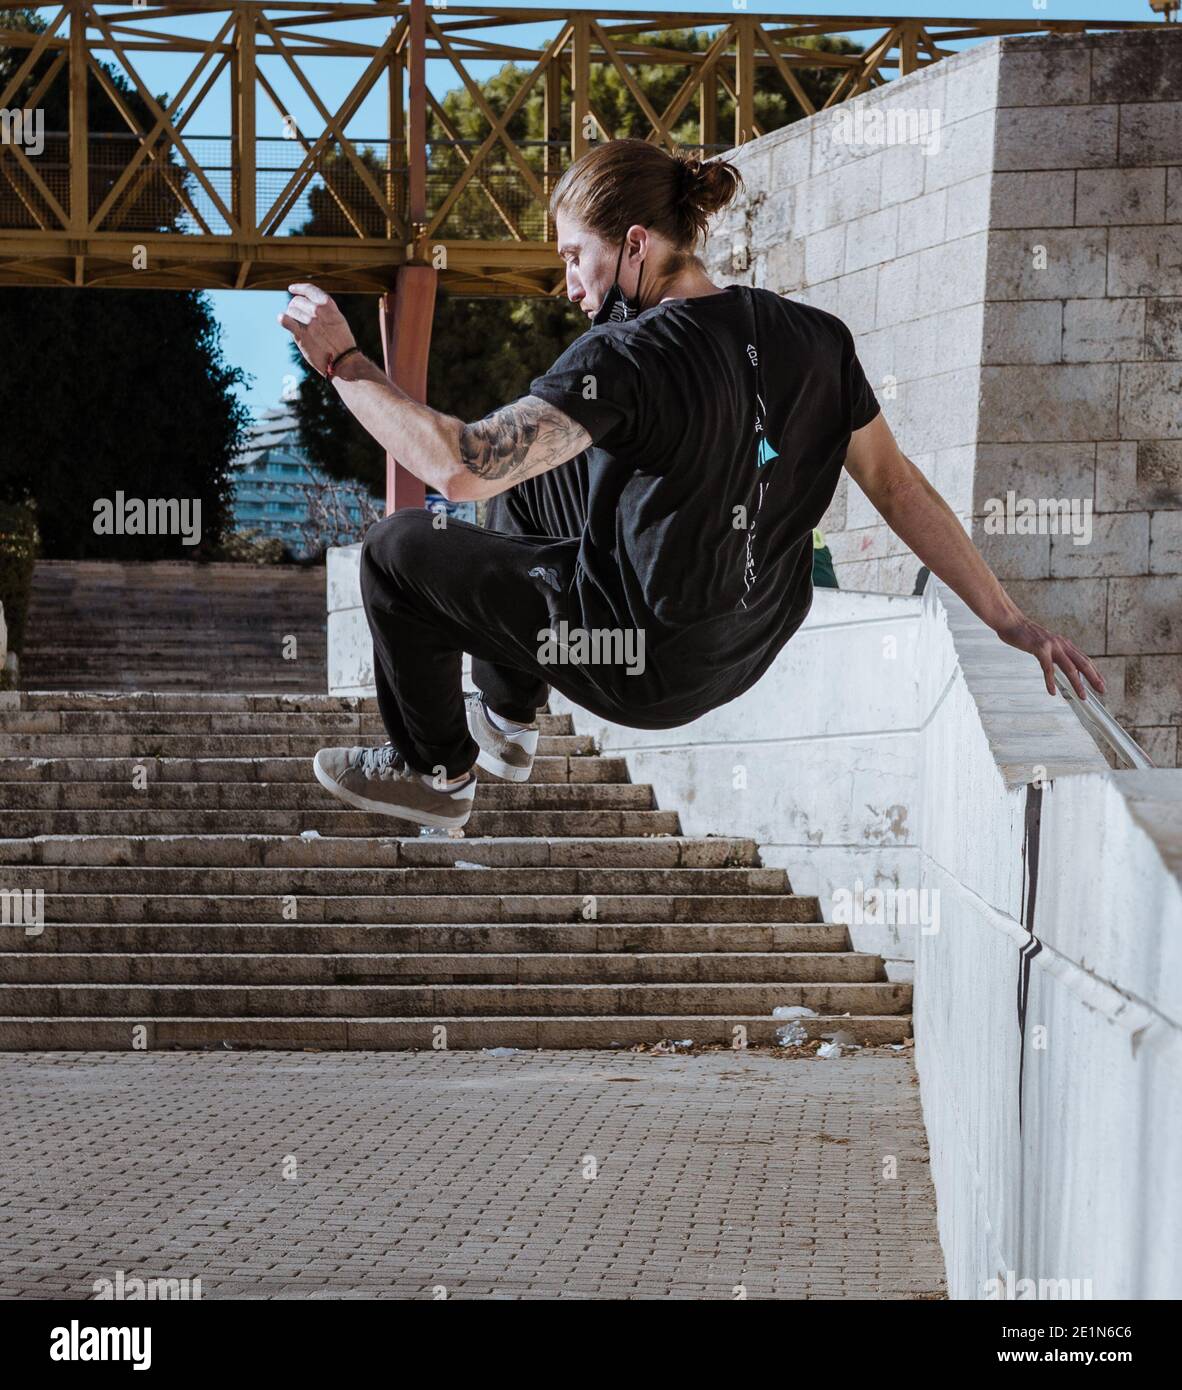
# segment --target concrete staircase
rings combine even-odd
[[[603,1047],[669,1038],[731,1044],[740,1025],[751,1044],[775,1042],[777,1005],[805,1005],[817,1014],[801,1021],[810,1039],[842,1027],[868,1043],[901,1041],[910,1034],[910,985],[886,981],[880,958],[852,951],[845,926],[820,922],[817,899],[794,894],[783,871],[760,867],[753,840],[682,837],[676,812],[656,809],[651,787],[629,784],[623,759],[601,757],[565,716],[544,716],[534,779],[523,786],[483,778],[465,838],[421,838],[415,828],[341,806],[314,782],[309,759],[324,743],[379,743],[385,740],[374,702],[312,695],[171,693],[26,692],[0,714],[0,886],[8,894],[9,924],[0,926],[0,1049],[257,1048],[420,1048],[447,1047]],[[44,925],[40,935],[12,922],[13,893],[30,904],[43,889]]]
[[[169,690],[323,691],[326,686],[326,579],[324,567],[178,562],[39,561],[35,569],[21,670],[25,688],[49,690]]]

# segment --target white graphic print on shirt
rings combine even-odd
[[[757,348],[751,344],[747,344],[747,354],[757,375],[755,397],[756,404],[754,429],[756,437],[755,466],[760,469],[779,455],[768,439],[764,428],[765,406],[759,387],[759,360]],[[754,541],[758,516],[768,488],[769,478],[760,477],[754,513],[748,519],[744,573],[744,594],[738,605],[744,610],[747,605],[747,598],[757,578],[754,554]]]

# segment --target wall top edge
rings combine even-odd
[[[1003,51],[1026,50],[1050,47],[1111,47],[1118,44],[1125,45],[1158,44],[1163,41],[1182,45],[1182,25],[1161,23],[1152,27],[1128,30],[1094,30],[1089,32],[1025,34],[1000,36],[984,40],[976,47],[997,46]]]
[[[1048,778],[1099,773],[1109,777],[1113,772],[1103,754],[1062,695],[1048,696],[1037,659],[1002,642],[949,587],[932,577],[925,590],[925,604],[943,613],[967,688],[974,701],[999,772],[1008,787],[1030,784],[1038,768]],[[999,707],[997,691],[1000,687],[1021,706],[1028,696],[1041,696],[1045,702],[1035,719],[1028,709]],[[986,687],[992,687],[988,702],[985,697]]]

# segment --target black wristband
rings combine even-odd
[[[353,345],[334,357],[329,359],[326,368],[325,377],[331,380],[335,372],[338,365],[347,357],[353,353],[362,351],[358,345]]]

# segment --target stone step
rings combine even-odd
[[[258,594],[223,592],[217,595],[201,596],[179,593],[167,596],[150,589],[114,594],[81,595],[64,591],[52,596],[36,588],[33,596],[42,630],[56,634],[68,633],[68,620],[105,630],[135,631],[141,624],[146,630],[169,634],[168,619],[175,616],[176,625],[223,631],[246,627],[251,623],[271,626],[287,616],[322,628],[326,621],[324,593],[286,595],[281,591],[268,593],[264,599]]]
[[[141,791],[129,782],[16,782],[4,784],[3,797],[6,810],[57,810],[146,809],[168,811],[185,810],[275,810],[326,809],[340,804],[311,775],[305,783],[281,782],[271,783],[153,782],[148,764],[147,782]],[[476,802],[480,810],[544,810],[554,812],[601,809],[654,809],[652,788],[644,784],[612,783],[505,783],[481,781]],[[406,823],[391,817],[381,817],[391,833]]]
[[[815,922],[783,923],[680,923],[590,922],[584,920],[556,923],[522,923],[310,924],[298,922],[169,923],[72,923],[48,925],[40,936],[25,936],[16,929],[0,933],[0,955],[28,954],[91,953],[204,954],[236,953],[277,955],[283,953],[365,954],[418,952],[448,954],[575,952],[631,953],[762,952],[840,953],[850,950],[848,928],[842,924]]]
[[[94,685],[138,679],[158,679],[166,683],[181,680],[188,683],[200,676],[206,684],[197,688],[209,688],[216,672],[208,657],[204,660],[193,653],[204,645],[197,634],[188,643],[174,651],[147,650],[140,646],[124,649],[113,643],[105,646],[102,655],[72,661],[68,670],[71,685],[79,680]],[[217,669],[248,690],[258,681],[260,689],[281,689],[287,685],[302,686],[307,680],[318,680],[324,688],[326,648],[305,638],[299,645],[299,661],[283,660],[278,636],[271,651],[271,644],[217,646]],[[28,668],[38,680],[43,671],[52,685],[54,654],[61,652],[61,645],[43,649],[29,643],[22,655],[22,668]],[[65,680],[67,671],[62,671],[56,679]]]
[[[683,896],[784,894],[788,878],[781,868],[593,867],[419,867],[235,867],[48,865],[8,865],[0,889],[45,892],[47,896],[86,893],[130,895],[296,895],[374,897],[442,895],[544,895],[569,897],[654,894]]]
[[[426,1050],[438,1047],[444,1037],[449,1050],[473,1050],[496,1047],[564,1049],[626,1047],[672,1040],[700,1045],[776,1045],[783,1022],[763,1014],[705,1014],[619,1015],[509,1016],[406,1018],[289,1017],[219,1018],[160,1017],[144,1020],[76,1016],[0,1017],[0,1050],[101,1051],[208,1049]],[[861,1045],[901,1044],[912,1035],[909,1015],[897,1013],[851,1017],[838,1013],[799,1020],[805,1036],[815,1041],[838,1030],[853,1034]]]
[[[294,588],[302,585],[322,589],[326,580],[323,567],[310,565],[286,565],[264,566],[224,561],[206,562],[183,560],[131,561],[99,559],[65,560],[39,560],[35,573],[37,585],[72,584],[98,586],[102,584],[139,591],[157,584],[170,595],[199,587],[253,590],[261,586]]]
[[[210,594],[180,590],[168,594],[148,585],[115,593],[97,590],[88,595],[65,587],[52,594],[59,606],[45,605],[40,616],[46,630],[65,631],[63,613],[107,627],[133,628],[139,618],[162,630],[167,617],[174,613],[179,623],[227,626],[236,621],[269,621],[277,614],[291,614],[324,624],[326,615],[324,591],[286,593],[280,588],[267,593],[265,608],[258,592],[225,590]],[[35,584],[35,602],[51,595],[48,587]]]
[[[241,627],[259,601],[243,587],[244,608],[222,608],[222,632],[153,631],[152,596],[146,599],[134,649],[122,654],[119,623],[78,628],[107,647],[45,676],[42,686],[0,700],[0,892],[44,892],[44,919],[34,937],[17,926],[0,934],[0,1049],[432,1047],[445,1030],[447,1047],[613,1047],[670,1038],[727,1045],[776,1044],[776,1006],[800,1004],[816,1012],[800,1025],[814,1039],[842,1028],[867,1043],[901,1042],[910,1034],[910,985],[888,981],[881,957],[852,951],[846,926],[823,922],[817,897],[794,894],[782,869],[764,867],[749,837],[683,837],[676,812],[657,810],[651,786],[630,784],[624,759],[600,756],[567,716],[541,715],[541,750],[528,785],[482,777],[477,806],[463,836],[421,836],[415,825],[342,807],[315,782],[308,763],[322,745],[384,742],[375,700],[325,696],[322,673],[301,692],[313,665],[258,658],[257,626]],[[272,614],[267,623],[305,632],[299,620]],[[116,587],[102,601],[114,612],[121,600]],[[181,600],[178,609],[197,616],[201,604]],[[132,783],[140,767],[148,773],[143,791]],[[159,689],[134,689],[147,673]]]
[[[501,953],[306,954],[194,953],[41,953],[8,954],[2,959],[5,984],[255,985],[260,986],[310,985],[323,986],[485,984],[734,983],[868,983],[884,979],[880,959],[863,953],[716,952],[630,953],[529,952]]]
[[[44,985],[0,984],[0,1017],[125,1017],[136,1021],[164,1017],[372,1017],[423,1018],[553,1014],[625,1017],[657,1013],[672,1016],[727,1012],[769,1015],[776,1006],[804,1006],[821,1015],[862,1014],[887,1015],[901,1013],[910,1006],[911,986],[903,982],[779,982],[731,981],[681,983],[506,984],[248,985],[64,984]]]
[[[163,734],[208,733],[227,735],[312,733],[322,738],[350,738],[363,743],[384,742],[386,736],[379,714],[346,710],[301,711],[135,710],[20,708],[0,711],[0,734],[33,734],[66,733],[96,736],[107,734]]]
[[[158,782],[257,783],[289,782],[310,783],[310,758],[302,756],[224,758],[220,757],[177,758],[165,757],[148,760],[150,778]],[[138,767],[145,766],[144,758],[74,757],[0,757],[0,783],[13,782],[63,783],[98,782],[129,784]],[[536,758],[529,783],[626,783],[628,779],[626,760],[621,757],[602,757],[592,754],[573,756],[546,753]],[[97,746],[104,744],[101,737],[95,740]],[[543,745],[558,740],[540,740]],[[481,772],[483,778],[494,776]]]
[[[358,837],[281,835],[99,836],[76,835],[0,840],[0,865],[43,865],[255,867],[334,867],[395,868],[455,865],[457,861],[504,867],[590,867],[703,868],[760,867],[755,840],[739,838],[646,837],[632,836],[609,839],[578,836],[560,839],[539,836],[450,839],[420,838],[365,840]],[[0,890],[8,884],[0,873]]]
[[[34,571],[21,676],[30,688],[206,688],[220,684],[247,690],[323,690],[326,682],[325,570],[320,567],[204,565],[194,561],[81,563],[69,561],[39,561]],[[297,636],[299,661],[283,660],[282,640],[290,633]]]
[[[119,670],[103,670],[94,674],[88,682],[95,687],[123,689],[132,693],[145,687],[177,693],[206,691],[217,683],[207,669],[153,671],[122,666]],[[311,693],[321,691],[326,683],[323,669],[318,672],[311,670],[296,677],[286,674],[276,676],[266,671],[239,672],[239,678],[254,691],[273,691],[278,696],[288,696],[304,691]],[[39,669],[22,660],[21,672],[24,679],[35,678],[39,684],[52,689],[55,682],[64,690],[73,690],[79,682],[77,673],[64,670],[55,673],[51,663],[49,669]]]
[[[820,922],[818,898],[784,893],[674,895],[658,892],[647,894],[457,894],[349,895],[295,894],[282,890],[265,895],[204,893],[192,894],[47,893],[43,899],[46,931],[52,923],[155,922],[243,922],[280,921],[294,910],[300,923],[425,923],[578,922],[593,909],[596,922],[692,922],[697,923]]]
[[[27,649],[51,658],[62,653],[84,631],[92,648],[71,652],[70,665],[75,670],[130,661],[138,663],[161,658],[197,665],[203,652],[193,644],[208,638],[207,624],[199,617],[179,615],[176,622],[166,627],[143,620],[98,621],[91,615],[81,615],[72,627],[40,623],[35,640],[31,639]],[[309,621],[306,615],[268,613],[263,621],[244,612],[238,620],[218,620],[216,636],[208,644],[226,664],[241,656],[295,665],[312,649],[323,651],[327,645],[324,619]],[[296,655],[284,655],[285,645],[294,636]]]
[[[339,726],[326,722],[335,718],[361,721],[358,727],[381,736],[382,725],[375,698],[303,693],[281,695],[240,693],[178,692],[23,691],[19,692],[18,711],[0,710],[0,729],[7,727],[4,721],[14,711],[34,716],[57,712],[75,719],[96,715],[113,717],[112,729],[132,732],[142,727],[157,730],[153,720],[196,715],[217,721],[249,717],[265,729],[287,730],[291,719],[311,719],[311,727],[321,730]],[[571,715],[542,712],[537,716],[542,736],[574,734]],[[62,725],[65,731],[77,725]]]
[[[313,733],[199,734],[101,734],[93,736],[77,733],[0,733],[0,757],[60,757],[83,756],[101,751],[106,757],[225,757],[246,758],[269,757],[313,757],[320,748],[333,745],[334,739]],[[538,739],[540,755],[575,757],[595,752],[594,739],[587,735],[557,735]],[[386,741],[376,737],[359,743],[377,746]],[[353,740],[340,740],[346,746],[353,746]]]
[[[45,592],[34,592],[40,630],[57,636],[70,634],[69,621],[105,632],[118,631],[132,635],[142,627],[146,632],[168,636],[178,628],[195,628],[218,633],[249,630],[250,625],[272,627],[286,618],[322,629],[327,625],[324,594],[287,596],[274,592],[263,599],[258,595],[223,593],[215,597],[190,599],[182,594],[167,599],[158,592],[136,593],[84,597],[63,592],[52,599]],[[169,618],[175,618],[175,627],[168,627]]]
[[[121,809],[60,810],[54,809],[4,810],[2,829],[10,836],[63,835],[170,835],[266,833],[288,835],[314,831],[323,836],[373,837],[418,836],[414,826],[350,808],[240,809],[161,809],[127,806]],[[465,829],[465,838],[548,836],[558,839],[569,837],[664,836],[680,834],[680,820],[676,811],[646,808],[536,809],[480,809],[479,801]]]
[[[75,691],[41,690],[30,688],[19,692],[19,708],[30,710],[68,710],[201,712],[206,711],[245,712],[351,712],[377,714],[377,702],[373,697],[339,696],[321,693],[295,693],[290,696],[244,692],[158,692],[154,691],[114,692],[87,689]],[[564,720],[569,731],[569,716],[547,716]]]
[[[315,657],[322,664],[327,645],[324,634],[297,621],[260,630],[252,636],[236,636],[220,632],[212,639],[198,627],[179,628],[172,641],[148,640],[133,631],[104,630],[80,624],[76,631],[28,642],[25,655],[50,669],[55,658],[60,662],[71,641],[76,644],[81,630],[95,646],[89,651],[74,649],[67,670],[82,678],[89,672],[130,667],[142,670],[154,666],[164,673],[176,666],[186,670],[202,668],[212,675],[211,653],[216,656],[217,667],[228,675],[239,676],[237,665],[241,660],[280,672],[287,670],[298,673],[301,664],[307,664]],[[292,636],[297,640],[293,655],[285,655],[285,645]]]

